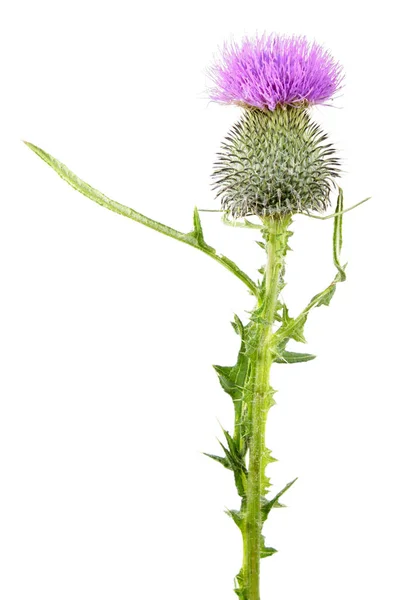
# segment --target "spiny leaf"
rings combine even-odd
[[[226,468],[232,471],[232,467],[228,458],[215,455],[207,453],[202,453],[206,456],[212,459],[221,464]]]
[[[245,327],[239,318],[235,315],[232,325],[235,331],[241,338],[241,343],[236,363],[233,367],[229,367],[213,365],[218,375],[220,383],[225,392],[229,394],[234,402],[235,414],[235,426],[234,437],[240,444],[241,449],[245,450],[247,442],[246,439],[248,427],[246,416],[246,409],[244,399],[246,392],[250,371],[250,362],[247,351],[247,335],[249,326]]]
[[[258,314],[258,311],[254,311],[250,317],[251,321],[252,322],[256,324],[265,325],[269,324],[269,322],[262,314]]]
[[[296,482],[298,478],[296,478],[290,482],[279,492],[270,500],[263,498],[262,507],[262,518],[264,522],[266,520],[272,508],[281,508],[285,506],[285,505],[279,503],[278,501],[281,496]]]
[[[241,338],[245,337],[244,336],[245,327],[239,317],[235,314],[234,319],[231,323],[232,326],[236,334],[240,335]]]
[[[281,364],[292,364],[311,361],[317,357],[311,354],[306,353],[290,352],[292,351],[283,350],[280,355],[276,356],[278,357],[274,359],[274,362]]]
[[[276,392],[276,390],[271,387],[270,387],[266,394],[266,404],[267,410],[273,407],[276,403],[274,396]]]
[[[227,441],[229,451],[235,463],[239,466],[246,471],[246,465],[245,467],[244,457],[241,453],[235,441],[231,436],[228,431],[223,429],[224,434]]]
[[[248,600],[248,594],[247,589],[245,585],[243,572],[242,568],[235,579],[235,586],[234,590],[240,600]]]
[[[206,252],[212,253],[216,253],[215,249],[211,247],[205,242],[203,232],[202,226],[198,209],[195,206],[193,216],[193,222],[194,228],[192,234],[195,238],[197,242],[200,249],[205,249]]]
[[[213,365],[213,367],[217,373],[219,378],[220,383],[225,392],[231,396],[233,400],[238,400],[242,398],[243,392],[242,386],[237,385],[235,377],[235,367],[224,367],[217,365]]]
[[[262,473],[263,473],[261,481],[261,493],[263,497],[267,493],[271,486],[271,482],[270,477],[266,475],[266,468],[268,464],[278,461],[271,455],[271,450],[266,447],[262,457]]]
[[[261,535],[260,554],[260,558],[265,558],[277,553],[277,549],[276,549],[272,547],[267,547],[265,544],[265,539],[263,535]]]
[[[311,300],[312,307],[319,307],[323,305],[329,306],[330,302],[334,295],[336,290],[336,286],[334,282],[329,286],[325,290],[314,296]]]
[[[265,449],[263,456],[264,463],[267,465],[275,462],[278,462],[276,458],[272,456],[271,451],[270,449],[266,448]]]
[[[260,558],[266,558],[273,555],[273,554],[277,553],[277,549],[276,549],[273,547],[268,547],[264,546],[264,547],[260,549]]]
[[[249,366],[249,361],[245,352],[245,342],[242,341],[236,365],[232,367],[228,367],[217,365],[213,366],[218,375],[221,385],[226,393],[230,395],[233,400],[238,400],[242,399],[247,378]]]
[[[227,448],[220,442],[219,442],[225,453],[225,455],[229,462],[233,471],[236,488],[239,496],[243,498],[246,494],[247,482],[247,470],[244,457],[235,441],[227,431],[223,430],[227,442],[228,448]]]
[[[288,307],[284,305],[282,315],[282,327],[279,331],[282,329],[286,331],[287,333],[286,337],[293,339],[298,342],[306,343],[306,340],[304,336],[304,328],[306,321],[308,315],[303,315],[302,317],[294,318],[289,317]]]
[[[218,441],[218,442],[223,450],[224,450],[226,458],[227,458],[228,462],[231,466],[231,469],[234,471],[237,467],[239,465],[235,464],[234,463],[234,459],[231,453],[227,447],[219,440]]]
[[[242,531],[244,523],[244,517],[241,511],[236,510],[232,509],[228,509],[224,512],[230,516],[241,531]]]

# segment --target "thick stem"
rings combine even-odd
[[[248,600],[260,600],[260,564],[262,545],[262,523],[261,503],[264,492],[265,468],[269,458],[265,443],[265,437],[267,414],[271,404],[270,370],[273,360],[271,340],[277,309],[281,278],[287,246],[287,229],[290,223],[290,217],[264,219],[267,259],[264,281],[265,287],[264,294],[257,312],[254,345],[254,354],[252,362],[253,376],[253,390],[250,409],[251,421],[251,432],[249,450],[248,480],[245,521],[243,574],[245,587]]]

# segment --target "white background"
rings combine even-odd
[[[48,150],[102,192],[156,219],[185,231],[190,229],[193,206],[216,208],[210,185],[211,168],[220,141],[239,114],[237,109],[207,102],[205,72],[218,46],[232,35],[267,31],[304,34],[326,45],[346,67],[346,88],[333,107],[316,109],[313,114],[329,131],[343,159],[346,206],[372,195],[373,200],[345,217],[343,258],[349,261],[347,282],[340,286],[330,308],[320,308],[311,316],[306,329],[308,348],[319,357],[310,364],[274,367],[273,384],[279,391],[269,424],[269,444],[280,461],[269,468],[276,491],[296,475],[300,478],[285,499],[289,509],[275,512],[266,528],[267,539],[280,553],[263,562],[263,600],[417,599],[418,522],[416,338],[417,119],[416,34],[411,2],[259,1],[164,2],[5,1],[0,14],[0,159],[1,366],[0,437],[0,597],[4,600],[162,600],[233,600],[232,579],[240,566],[240,535],[222,509],[238,507],[231,475],[200,452],[217,452],[218,421],[231,428],[232,402],[222,391],[210,364],[233,364],[239,342],[228,322],[236,311],[243,319],[252,302],[242,284],[209,258],[97,206],[72,190],[19,141],[24,138]],[[293,314],[334,278],[331,251],[332,224],[299,217],[295,219],[285,296]],[[202,216],[207,240],[254,275],[263,258],[253,232],[224,227],[216,213]]]

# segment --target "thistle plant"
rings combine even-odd
[[[311,116],[311,105],[328,103],[340,89],[343,81],[342,68],[324,48],[301,37],[262,36],[224,45],[209,72],[213,85],[209,92],[210,99],[225,104],[235,104],[242,107],[242,115],[222,142],[213,171],[213,186],[220,203],[219,211],[225,223],[255,229],[260,236],[256,243],[265,250],[266,262],[260,269],[261,277],[256,281],[227,257],[217,252],[205,239],[198,208],[194,209],[192,230],[184,233],[154,220],[109,198],[80,179],[63,164],[43,150],[27,142],[28,146],[76,190],[98,204],[201,251],[225,267],[246,286],[254,299],[254,308],[245,322],[236,314],[231,324],[240,341],[236,363],[231,366],[214,366],[223,390],[231,397],[235,414],[233,428],[224,429],[219,454],[206,454],[232,473],[240,504],[226,511],[241,532],[243,547],[242,567],[235,579],[235,592],[241,600],[260,600],[260,561],[277,551],[265,543],[263,525],[273,509],[283,507],[282,497],[297,479],[289,482],[279,492],[270,492],[271,484],[266,469],[275,460],[265,443],[267,415],[274,402],[274,391],[269,383],[272,364],[286,365],[311,361],[315,355],[286,349],[290,341],[305,343],[304,327],[312,308],[329,305],[338,284],[346,280],[346,266],[340,262],[343,214],[366,200],[344,211],[342,189],[336,184],[340,173],[340,161],[326,134]],[[336,274],[332,281],[309,301],[300,314],[293,317],[283,298],[285,264],[293,217],[296,213],[319,219],[334,219],[332,246]],[[336,196],[336,208],[332,214],[324,215]]]

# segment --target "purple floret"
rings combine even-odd
[[[243,104],[260,108],[273,110],[278,106],[305,104],[321,104],[327,101],[340,89],[343,77],[341,65],[335,61],[329,52],[315,42],[310,43],[305,37],[286,37],[271,34],[252,39],[246,38],[239,44],[233,42],[225,44],[218,60],[210,70],[210,76],[215,85],[209,93],[211,99],[223,103]]]

